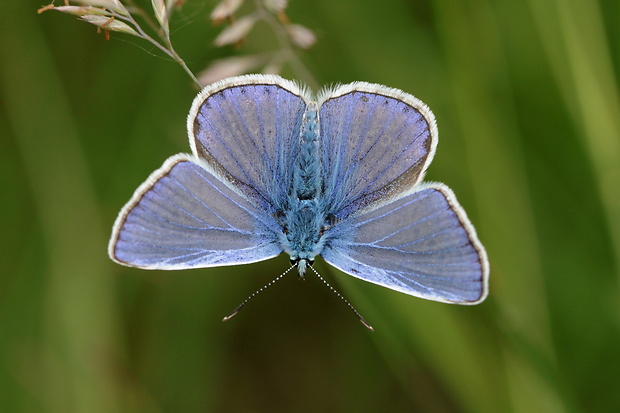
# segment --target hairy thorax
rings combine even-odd
[[[320,202],[315,198],[301,200],[297,199],[293,199],[289,209],[282,218],[283,229],[281,243],[285,250],[290,256],[293,263],[300,264],[299,269],[300,275],[302,275],[306,265],[312,265],[315,256],[320,254],[324,247],[326,239],[325,228],[326,230],[326,218],[321,210]]]

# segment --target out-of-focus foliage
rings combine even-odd
[[[620,256],[620,109],[618,85],[620,58],[620,12],[617,0],[564,0],[490,1],[328,0],[269,2],[317,38],[309,51],[297,51],[292,62],[273,62],[263,53],[282,47],[278,35],[259,22],[237,46],[216,47],[213,42],[224,30],[209,23],[216,2],[185,0],[168,22],[175,49],[195,74],[217,62],[262,66],[313,85],[363,80],[400,88],[425,101],[439,118],[440,144],[427,178],[450,184],[469,214],[492,262],[490,299],[477,307],[461,307],[423,301],[355,280],[317,261],[316,268],[336,285],[377,330],[370,334],[341,302],[310,274],[304,283],[290,276],[252,301],[229,323],[219,320],[250,294],[289,267],[287,257],[247,266],[177,272],[154,272],[119,267],[107,259],[106,243],[116,214],[138,185],[171,154],[189,151],[184,122],[197,88],[176,62],[142,39],[113,31],[108,42],[93,26],[51,11],[37,16],[37,1],[4,1],[0,21],[0,187],[2,191],[0,252],[0,412],[317,412],[614,412],[620,408],[620,296],[618,263]],[[137,2],[148,10],[151,1]],[[158,20],[168,21],[160,9]]]

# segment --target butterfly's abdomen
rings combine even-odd
[[[300,136],[301,143],[300,148],[300,152],[297,156],[297,160],[294,173],[292,197],[302,200],[309,200],[317,197],[320,186],[320,179],[319,170],[320,168],[318,150],[319,128],[318,113],[316,103],[312,102],[308,106],[304,114]]]

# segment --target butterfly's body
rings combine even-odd
[[[326,225],[325,205],[322,199],[319,155],[319,122],[316,102],[311,102],[306,109],[302,121],[300,137],[300,150],[293,168],[293,179],[288,202],[284,211],[278,211],[277,214],[283,216],[282,225],[282,231],[279,237],[283,250],[289,254],[292,263],[297,264],[299,275],[303,277],[307,266],[314,262],[314,257],[320,254],[326,239],[325,231]]]
[[[473,227],[450,189],[443,184],[421,182],[437,146],[437,130],[432,112],[420,100],[397,89],[360,82],[325,90],[316,96],[292,82],[271,75],[250,75],[227,79],[206,87],[196,98],[187,120],[192,155],[181,154],[171,157],[140,186],[118,216],[110,242],[109,255],[120,264],[149,269],[184,269],[256,262],[287,252],[302,277],[318,254],[334,266],[355,277],[414,296],[450,303],[477,304],[487,296],[488,266],[486,255]]]

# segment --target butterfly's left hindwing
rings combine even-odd
[[[241,264],[264,260],[277,255],[283,251],[274,234],[275,222],[271,216],[227,185],[224,179],[208,169],[208,165],[202,165],[193,156],[180,154],[169,158],[159,170],[155,171],[137,191],[129,202],[121,211],[115,224],[109,248],[110,257],[120,264],[148,269],[160,269],[169,270]]]

